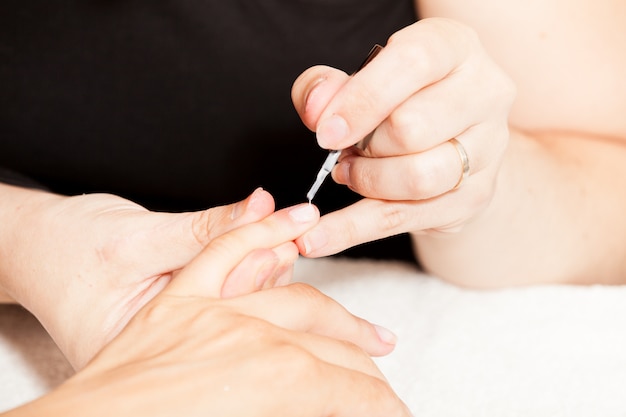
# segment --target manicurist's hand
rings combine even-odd
[[[225,298],[289,282],[292,262],[298,257],[298,249],[292,241],[318,221],[317,215],[298,217],[297,209],[274,213],[274,201],[270,194],[260,189],[241,202],[200,212],[174,214],[151,212],[127,200],[112,195],[100,194],[67,197],[36,191],[1,185],[0,190],[6,198],[0,205],[0,217],[5,218],[0,236],[0,282],[3,292],[32,312],[42,323],[75,368],[81,368],[107,342],[117,334],[137,311],[164,288],[174,275],[216,237],[243,225],[266,218],[281,217],[284,231],[274,245],[253,248],[220,279],[219,294]]]
[[[314,206],[303,205],[279,212],[260,221],[230,231],[216,238],[157,295],[131,319],[128,325],[83,369],[52,393],[7,415],[13,417],[24,415],[71,416],[75,415],[152,417],[177,415],[194,416],[266,417],[299,415],[315,417],[368,415],[374,417],[406,417],[410,415],[403,403],[394,393],[368,355],[382,355],[392,351],[395,340],[391,333],[350,314],[338,304],[311,287],[301,284],[277,287],[233,298],[220,298],[222,287],[231,270],[255,250],[274,247],[295,236],[303,226],[318,217]]]
[[[404,232],[434,234],[457,231],[481,212],[492,199],[495,181],[509,138],[507,120],[515,89],[511,81],[486,53],[475,33],[467,27],[451,20],[432,18],[422,20],[395,33],[381,52],[364,68],[353,76],[329,67],[318,66],[308,69],[294,83],[292,95],[296,109],[306,126],[315,131],[320,147],[332,149],[346,149],[332,173],[333,179],[366,197],[354,205],[324,216],[318,225],[297,241],[304,255],[315,257],[332,254],[357,244]],[[372,137],[364,151],[352,146],[371,133]]]

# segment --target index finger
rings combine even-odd
[[[422,230],[452,226],[452,221],[457,221],[458,217],[465,218],[465,212],[472,209],[464,205],[458,204],[458,199],[463,198],[456,193],[449,193],[438,198],[418,201],[392,201],[364,198],[351,205],[323,216],[321,220],[312,230],[308,231],[296,240],[300,253],[307,257],[315,258],[335,254],[354,246],[406,232]]]
[[[225,233],[211,241],[172,281],[162,293],[177,296],[200,296],[218,298],[226,279],[232,270],[252,251],[256,249],[266,248],[271,249],[285,242],[292,241],[315,225],[319,219],[319,212],[315,206],[306,203],[278,211],[258,222],[245,225]]]
[[[448,19],[425,19],[397,32],[390,37],[387,44],[374,60],[347,81],[334,95],[320,115],[316,128],[317,140],[321,147],[331,149],[342,149],[355,144],[371,132],[390,115],[393,110],[421,89],[442,79],[459,67],[468,55],[472,44],[468,40],[468,29]]]

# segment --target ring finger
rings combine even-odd
[[[356,151],[350,151],[340,161],[332,172],[333,178],[337,183],[343,184],[365,197],[388,200],[422,200],[438,196],[452,190],[467,176],[480,170],[482,163],[481,158],[475,158],[473,134],[468,133],[457,139],[456,145],[449,141],[442,143],[427,151],[413,154],[380,158],[369,158],[358,155]]]

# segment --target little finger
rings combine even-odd
[[[381,326],[375,325],[350,313],[343,306],[313,287],[300,283],[296,283],[282,287],[278,287],[243,297],[228,300],[229,305],[236,305],[238,310],[248,315],[258,317],[281,327],[296,331],[311,333],[346,341],[358,346],[369,354],[376,356],[385,355],[392,351],[398,338],[389,330]],[[276,307],[268,309],[268,304]]]
[[[314,342],[309,347],[313,356],[304,355],[290,347],[287,351],[277,351],[278,358],[270,356],[267,360],[288,364],[289,373],[281,378],[289,378],[282,382],[290,387],[291,392],[304,394],[299,401],[293,401],[293,397],[287,396],[279,409],[281,415],[301,415],[315,417],[351,417],[365,415],[375,417],[410,417],[411,413],[393,390],[372,361],[360,352],[349,349],[344,349],[335,341],[328,340],[329,346],[323,346],[324,342],[318,338],[307,337],[308,341]],[[323,359],[329,356],[325,353],[330,353],[331,361]],[[295,357],[290,357],[289,352],[295,352]],[[369,368],[361,371],[362,367]],[[312,391],[316,395],[309,395]]]

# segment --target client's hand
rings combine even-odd
[[[262,221],[238,228],[215,239],[152,300],[132,318],[127,327],[84,368],[55,391],[7,416],[38,415],[71,417],[75,415],[151,417],[181,415],[188,417],[202,416],[257,417],[294,416],[343,416],[402,417],[410,415],[366,353],[384,355],[393,349],[394,338],[388,332],[350,314],[339,305],[311,287],[301,284],[278,287],[234,298],[219,298],[222,284],[232,269],[254,250],[274,247],[294,237],[301,229],[283,210]],[[318,215],[311,206],[299,206],[294,216],[307,224]]]
[[[107,194],[99,194],[65,197],[32,191],[15,217],[9,234],[14,236],[2,265],[4,291],[34,314],[42,323],[75,368],[80,368],[107,342],[115,336],[135,313],[166,286],[175,272],[184,266],[217,236],[242,225],[262,219],[274,212],[274,200],[268,193],[260,189],[241,202],[200,212],[173,214],[151,212],[127,200]],[[229,279],[221,288],[223,296],[231,296],[278,284],[285,284],[289,281],[290,266],[297,257],[298,251],[292,240],[317,222],[317,217],[293,222],[289,236],[272,246],[250,251],[239,265],[233,264],[227,274]]]

